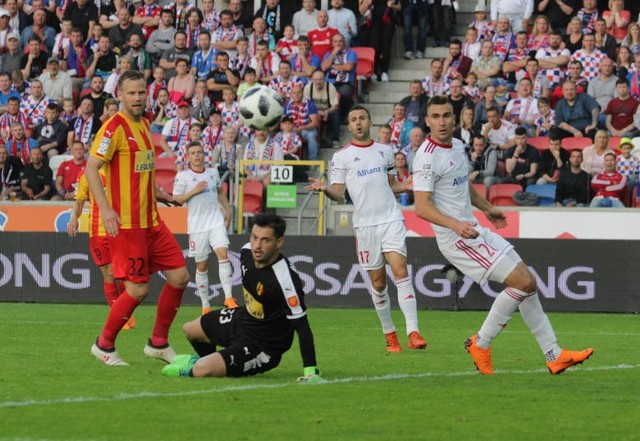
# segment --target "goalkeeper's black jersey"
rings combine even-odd
[[[291,321],[306,316],[306,307],[304,303],[304,295],[300,278],[294,267],[284,256],[280,255],[277,261],[270,266],[263,268],[256,268],[248,243],[241,251],[241,265],[245,306],[242,310],[241,322],[245,333],[268,348],[284,353],[291,347],[294,330]]]

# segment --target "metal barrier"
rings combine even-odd
[[[235,181],[238,187],[235,196],[234,204],[237,208],[237,231],[240,235],[244,230],[244,219],[245,215],[243,208],[244,182],[247,176],[244,172],[245,166],[256,165],[277,165],[300,166],[309,166],[318,168],[317,176],[325,177],[325,161],[313,160],[279,160],[275,161],[257,160],[239,160],[235,172]],[[325,195],[321,192],[317,194],[319,198],[318,204],[317,229],[317,235],[322,236],[326,235],[326,216]],[[300,208],[298,206],[298,233],[301,234],[301,228],[302,214],[312,196],[310,195],[305,198]]]

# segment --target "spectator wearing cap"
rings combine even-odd
[[[48,55],[41,49],[42,40],[37,35],[33,35],[29,40],[28,47],[28,53],[25,53],[22,57],[20,67],[24,78],[28,80],[36,78],[44,72],[47,66]]]
[[[499,17],[508,17],[510,21],[513,32],[527,31],[529,20],[533,12],[534,0],[491,0],[491,19],[495,27]]]
[[[10,73],[14,71],[19,70],[23,54],[20,50],[20,38],[18,32],[9,32],[6,36],[6,46],[0,46],[0,51],[4,51],[0,56],[0,71]],[[0,30],[0,39],[3,32]],[[3,21],[0,17],[0,23]]]
[[[6,44],[8,35],[17,31],[15,31],[10,27],[9,22],[10,15],[6,9],[0,8],[0,49],[5,50],[6,48]],[[19,39],[19,33],[18,36]]]
[[[163,150],[162,157],[176,157],[176,149],[178,145],[186,143],[189,138],[189,132],[191,124],[199,124],[198,120],[191,117],[191,105],[186,101],[182,100],[178,104],[177,116],[168,120],[164,126],[162,131],[162,135],[160,141],[160,145]]]
[[[475,19],[469,23],[468,27],[473,28],[477,30],[477,41],[491,40],[492,35],[495,31],[495,24],[488,20],[488,10],[486,5],[480,2],[474,7],[474,15]]]
[[[634,147],[630,137],[625,137],[620,140],[620,143],[617,149],[621,152],[617,157],[617,171],[627,177],[629,187],[633,188],[637,184],[640,171],[640,160],[632,154]]]
[[[47,61],[47,70],[42,73],[38,78],[42,83],[42,89],[44,90],[44,94],[53,100],[59,102],[66,98],[72,98],[72,90],[71,78],[68,73],[60,71],[60,60],[54,57],[50,57]]]

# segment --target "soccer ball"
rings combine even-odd
[[[266,86],[262,85],[251,88],[244,93],[239,104],[240,117],[247,126],[253,129],[260,130],[269,130],[279,123],[283,113],[282,100],[281,96],[274,90]]]

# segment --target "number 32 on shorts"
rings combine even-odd
[[[137,276],[141,277],[144,276],[145,262],[145,258],[137,258],[129,257],[128,262],[127,269],[128,267],[127,274],[129,276]]]

